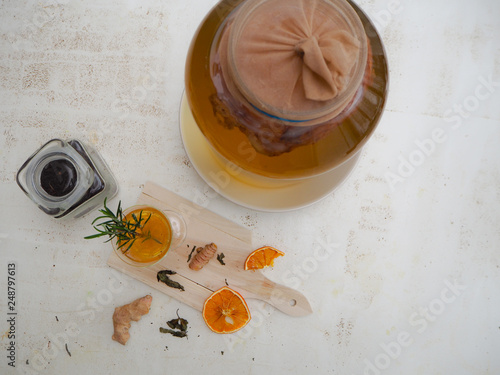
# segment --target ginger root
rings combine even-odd
[[[189,264],[189,268],[197,271],[203,268],[215,254],[217,250],[217,248],[216,244],[212,243],[205,245],[203,249],[198,252],[194,257]]]
[[[115,308],[113,316],[114,333],[111,338],[124,346],[130,337],[129,330],[131,326],[130,321],[139,321],[141,317],[149,312],[153,296],[147,295],[136,300],[129,304]]]

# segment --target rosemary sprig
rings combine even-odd
[[[121,201],[119,201],[116,214],[107,207],[107,198],[104,199],[104,209],[98,210],[102,215],[93,220],[92,224],[97,233],[83,238],[90,239],[106,236],[110,237],[104,242],[108,242],[116,238],[118,249],[124,248],[123,253],[126,253],[132,246],[138,238],[142,238],[142,242],[146,241],[151,239],[160,244],[162,243],[152,236],[150,230],[146,233],[140,232],[138,230],[144,227],[151,217],[151,213],[147,218],[143,217],[143,211],[141,210],[138,217],[134,212],[131,216],[133,220],[124,220],[123,213],[121,206]],[[95,225],[94,224],[100,220],[106,220]]]

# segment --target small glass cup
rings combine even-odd
[[[124,219],[134,221],[133,215],[140,220],[141,216],[145,222],[139,231],[139,236],[137,236],[132,244],[128,243],[122,246],[119,241],[112,240],[113,249],[119,258],[130,265],[138,267],[145,267],[153,265],[162,260],[169,250],[179,247],[185,239],[187,230],[186,224],[183,218],[179,213],[168,210],[163,210],[147,205],[135,205],[123,211]]]

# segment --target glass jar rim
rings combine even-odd
[[[353,98],[362,82],[365,72],[368,55],[367,37],[362,23],[356,12],[346,0],[318,0],[318,4],[328,7],[338,13],[349,27],[352,34],[361,42],[356,65],[346,88],[337,96],[318,108],[313,110],[291,111],[276,107],[259,99],[242,79],[235,58],[235,50],[243,30],[260,6],[272,0],[246,0],[237,10],[228,38],[228,52],[227,56],[228,70],[237,88],[254,109],[276,119],[287,121],[294,125],[310,125],[309,121],[323,118],[327,116],[333,117],[340,113],[349,103]]]
[[[33,188],[45,201],[50,202],[55,202],[57,203],[65,200],[72,195],[78,190],[83,190],[78,188],[78,183],[80,182],[82,173],[80,169],[80,165],[74,160],[74,158],[67,154],[59,152],[49,154],[45,155],[39,160],[34,168],[34,177],[32,181]],[[74,187],[67,193],[63,195],[59,196],[50,195],[41,185],[41,177],[43,170],[50,162],[64,160],[70,163],[73,168],[75,172],[77,181]]]
[[[57,208],[65,210],[77,203],[84,195],[88,188],[92,185],[93,181],[91,174],[91,168],[81,155],[66,142],[60,139],[52,139],[39,148],[23,165],[18,172],[16,177],[18,184],[28,196],[38,204],[49,209]],[[77,176],[77,184],[68,194],[59,197],[49,195],[41,186],[40,180],[42,169],[49,161],[63,159],[69,161],[75,169]],[[23,182],[21,176],[25,176]]]

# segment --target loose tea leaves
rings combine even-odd
[[[175,331],[171,329],[160,327],[159,330],[162,333],[168,333],[176,337],[181,337],[179,338],[187,337],[187,332],[181,331]]]
[[[167,322],[167,324],[170,328],[171,329],[160,327],[160,329],[159,329],[161,333],[168,333],[176,337],[187,337],[187,336],[188,321],[187,320],[180,317],[177,310],[176,315],[177,313],[177,318],[171,320]]]
[[[175,329],[181,330],[181,331],[185,332],[187,331],[188,321],[185,319],[179,317],[178,311],[178,309],[176,313],[177,315],[177,319],[173,319],[167,322],[167,324],[170,328]]]
[[[224,253],[219,253],[221,254],[217,254],[217,259],[221,265],[225,265],[225,261],[224,263],[223,258],[225,257]]]
[[[68,346],[66,342],[65,347],[66,351],[69,356],[71,357],[71,354],[68,348]]]
[[[170,279],[168,275],[173,275],[177,273],[175,271],[167,270],[162,270],[157,273],[157,280],[158,282],[162,282],[168,286],[174,288],[182,290],[180,291],[185,291],[184,286],[179,283],[175,281]]]
[[[158,274],[171,275],[177,274],[177,272],[176,271],[168,270],[161,270],[163,271],[159,271]]]
[[[173,319],[167,322],[167,324],[170,328],[179,330],[185,332],[187,331],[187,321],[183,319],[179,318],[180,319]]]
[[[195,246],[194,246],[190,253],[188,257],[187,262],[190,262],[191,259],[193,254],[195,251],[197,247]]]

